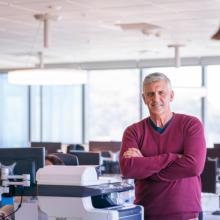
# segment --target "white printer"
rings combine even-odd
[[[133,189],[133,186],[127,183],[120,181],[117,182],[115,179],[107,178],[104,179],[98,178],[95,167],[91,166],[56,166],[53,165],[47,166],[38,170],[37,174],[38,192],[38,200],[40,209],[47,214],[49,220],[54,220],[58,219],[67,220],[130,220],[143,220],[143,207],[131,204],[116,204],[111,198],[111,194],[114,193],[127,191]]]

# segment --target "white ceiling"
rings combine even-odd
[[[181,57],[220,56],[220,41],[211,40],[211,36],[216,32],[220,23],[220,0],[149,0],[49,0],[0,0],[0,68],[26,67],[38,63],[39,61],[37,53],[42,50],[44,54],[44,63],[80,62],[97,61],[141,59],[168,58],[174,56],[174,48],[169,48],[168,44],[180,44],[185,46],[180,48]],[[49,48],[43,48],[43,22],[35,19],[34,14],[49,13],[52,18],[58,15],[63,17],[58,21],[49,19]],[[123,30],[119,25],[128,24],[135,24],[141,22],[139,29]],[[144,22],[161,28],[150,30],[150,34],[142,28]]]

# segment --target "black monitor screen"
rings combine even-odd
[[[15,165],[13,169],[12,170],[12,175],[15,175],[30,174],[30,187],[14,187],[10,187],[10,193],[14,196],[19,195],[32,196],[36,196],[37,194],[37,190],[36,192],[37,187],[36,178],[36,173],[38,169],[43,167],[44,166],[45,154],[44,148],[0,148],[0,160],[1,166],[7,166],[7,167],[15,163]]]
[[[214,148],[207,148],[207,157],[214,159],[217,159],[217,167],[220,168],[220,148],[216,147]]]
[[[45,149],[45,154],[47,155],[49,154],[59,152],[57,151],[61,149],[61,142],[31,142],[31,147],[44,147]]]
[[[216,193],[217,175],[217,160],[215,159],[211,159],[207,158],[205,164],[204,169],[201,175],[202,188],[202,192],[211,193]]]
[[[89,144],[89,151],[96,152],[101,152],[101,156],[104,157],[111,157],[110,151],[111,152],[115,153],[120,151],[121,143],[122,142],[116,141],[90,141]]]
[[[101,163],[101,156],[100,152],[94,152],[78,151],[70,151],[69,153],[77,156],[79,163],[79,165],[100,165]]]
[[[220,143],[214,143],[214,148],[220,148]]]

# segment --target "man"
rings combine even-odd
[[[174,96],[170,81],[163,73],[154,73],[145,77],[143,84],[143,99],[149,111],[150,117],[144,119],[128,127],[125,131],[123,137],[120,155],[120,166],[122,175],[127,178],[131,178],[135,179],[135,203],[144,206],[144,212],[145,220],[188,220],[197,219],[201,208],[200,202],[201,198],[201,192],[200,175],[204,166],[206,148],[203,127],[200,121],[196,118],[192,116],[181,114],[171,113],[170,104],[173,100]]]

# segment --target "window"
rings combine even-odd
[[[139,85],[139,71],[134,69],[128,70],[112,70],[90,71],[89,74],[88,97],[87,115],[88,123],[88,129],[87,140],[121,140],[124,129],[130,124],[135,122],[135,121],[139,120],[139,102],[140,98]]]
[[[32,132],[31,141],[57,141],[65,143],[82,143],[82,86],[80,85],[78,86],[44,86],[41,88],[37,86],[32,88],[31,96],[32,122]]]
[[[220,83],[220,67],[219,65],[217,66],[208,66],[207,69],[207,87],[208,91],[207,96],[207,119],[206,126],[207,136],[207,140],[209,147],[213,147],[213,143],[220,143],[220,104],[219,100],[220,86],[219,81]]]
[[[28,86],[17,86],[8,84],[7,79],[7,74],[0,74],[0,101],[1,105],[0,112],[0,147],[26,147],[28,142]]]
[[[141,95],[140,86],[143,79],[139,80],[141,75],[139,69],[118,69],[116,70],[103,70],[89,71],[89,75],[88,83],[85,85],[86,89],[85,98],[81,84],[78,86],[17,86],[8,84],[6,74],[0,74],[0,99],[1,103],[0,116],[0,146],[10,147],[23,146],[27,146],[28,141],[57,141],[65,143],[81,143],[84,139],[84,134],[86,134],[85,141],[94,140],[116,140],[121,140],[124,129],[129,125],[149,115],[141,99]],[[188,66],[177,68],[149,68],[143,70],[143,77],[152,72],[164,72],[171,80],[175,94],[171,107],[174,112],[190,114],[196,116],[201,119],[207,118],[205,126],[206,130],[207,141],[210,145],[214,143],[220,142],[220,130],[218,125],[220,122],[220,105],[218,99],[218,82],[220,79],[220,66],[207,66],[207,87],[202,87],[202,68],[198,66]],[[207,114],[207,117],[202,118],[201,112]],[[86,107],[84,116],[84,100]],[[207,99],[207,109],[205,106]]]

